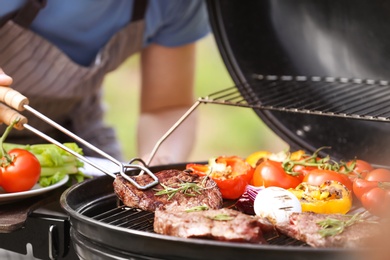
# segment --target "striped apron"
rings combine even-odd
[[[0,67],[14,79],[11,87],[27,97],[30,102],[30,106],[62,125],[79,136],[117,159],[122,160],[120,148],[113,129],[105,125],[103,121],[102,92],[102,83],[106,74],[115,69],[128,57],[141,50],[143,41],[144,23],[143,19],[146,8],[146,1],[141,0],[135,1],[131,22],[114,35],[98,54],[92,64],[88,67],[82,66],[74,62],[58,48],[40,36],[27,29],[33,19],[43,5],[44,0],[30,0],[13,19],[6,21],[0,29]],[[61,142],[74,141],[38,118],[27,112],[23,114],[28,118],[29,124]],[[27,130],[18,131],[13,129],[6,141],[9,142],[27,144],[42,143],[43,139]],[[99,156],[81,145],[86,156]],[[1,126],[0,131],[4,130],[6,126]]]

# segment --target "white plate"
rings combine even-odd
[[[0,187],[0,203],[12,202],[13,201],[19,200],[25,198],[31,197],[42,194],[57,188],[63,185],[68,181],[69,177],[67,174],[62,180],[52,185],[46,187],[42,187],[38,184],[34,185],[35,186],[31,189],[27,191],[10,193],[5,193]]]

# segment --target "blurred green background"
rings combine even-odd
[[[235,107],[215,104],[201,104],[197,109],[199,113],[199,123],[197,127],[197,142],[188,161],[208,160],[208,158],[220,155],[236,155],[244,157],[258,150],[267,150],[273,152],[278,152],[288,147],[281,139],[270,130],[250,108]],[[136,122],[138,114],[139,98],[139,55],[135,55],[127,60],[120,68],[106,76],[105,81],[106,122],[116,129],[126,161],[136,156]],[[231,87],[233,83],[218,51],[213,34],[199,41],[197,52],[196,90],[196,97],[204,97],[216,91]]]

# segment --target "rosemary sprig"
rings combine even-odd
[[[194,212],[201,211],[205,211],[209,209],[209,207],[205,205],[201,205],[203,206],[197,206],[190,208],[186,209],[185,212]]]
[[[206,173],[208,174],[204,177],[203,178],[201,184],[202,187],[205,187],[206,185],[207,180],[212,177],[210,177],[210,176],[212,172],[212,168],[209,173]]]
[[[317,232],[323,237],[334,236],[340,234],[348,227],[359,222],[365,221],[369,221],[365,218],[365,212],[361,213],[357,213],[353,215],[348,219],[346,220],[342,220],[331,218],[327,218],[323,220],[317,222],[317,224],[322,228]]]
[[[196,183],[184,182],[178,184],[178,187],[172,187],[165,185],[162,183],[160,183],[163,188],[162,190],[154,189],[158,192],[155,193],[156,196],[168,195],[168,200],[170,200],[177,192],[181,192],[182,193],[186,196],[196,196],[197,194],[201,194],[201,190],[205,188],[201,186]]]
[[[214,216],[209,216],[207,217],[213,220],[220,221],[226,221],[234,219],[234,217],[230,215],[226,214],[218,214]]]
[[[295,176],[301,173],[294,171],[294,167],[299,165],[304,166],[312,167],[316,167],[319,169],[336,171],[342,174],[347,174],[353,171],[353,170],[357,162],[353,162],[349,167],[344,161],[339,163],[331,159],[329,155],[322,158],[318,155],[321,150],[330,148],[332,147],[321,147],[315,151],[312,155],[307,155],[303,158],[298,160],[291,160],[291,156],[289,155],[286,160],[282,161],[282,166],[286,173]]]

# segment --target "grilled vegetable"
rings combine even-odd
[[[245,160],[247,162],[254,168],[256,167],[260,159],[267,158],[272,154],[271,152],[267,151],[260,150],[260,151],[255,152],[249,155]]]
[[[221,192],[224,199],[236,199],[240,197],[244,192],[246,187],[252,179],[253,173],[253,167],[243,159],[237,156],[219,156],[219,157],[210,159],[208,164],[187,164],[185,168],[192,171],[192,172],[201,176],[207,175],[211,177],[217,184]]]
[[[353,191],[355,195],[361,202],[364,208],[365,208],[371,213],[375,215],[382,216],[389,214],[390,196],[390,171],[386,169],[380,169],[378,168],[368,173],[364,179],[356,178],[353,183]]]
[[[300,202],[294,194],[287,190],[279,187],[269,187],[259,191],[255,199],[254,204],[254,210],[256,215],[262,217],[266,219],[274,225],[278,225],[289,221],[289,217],[291,213],[296,212],[301,212],[302,210]]]
[[[316,169],[311,171],[304,177],[303,182],[305,182],[311,185],[315,185],[319,186],[320,185],[326,181],[332,180],[333,181],[337,181],[341,183],[351,192],[352,192],[352,188],[353,184],[350,178],[346,174],[340,173],[336,171],[323,169]]]
[[[283,169],[281,162],[275,161],[269,159],[265,159],[256,167],[254,172],[252,181],[252,185],[257,186],[261,186],[268,187],[275,186],[287,189],[290,188],[295,188],[298,184],[302,182],[303,176],[302,174],[288,173]]]
[[[251,184],[258,187],[262,186],[267,187],[274,186],[287,189],[290,188],[294,188],[300,183],[301,183],[304,176],[304,173],[310,169],[314,169],[313,167],[309,166],[310,162],[306,161],[309,157],[303,150],[298,150],[294,152],[282,151],[278,153],[266,154],[259,153],[262,155],[261,159],[257,161]],[[248,159],[255,158],[256,153],[253,153]]]
[[[352,181],[356,179],[357,178],[364,178],[370,171],[374,170],[373,166],[369,163],[367,161],[356,159],[355,159],[348,162],[340,168],[340,172],[343,173],[345,172]]]
[[[262,159],[269,159],[273,161],[282,162],[286,160],[286,159],[293,160],[297,161],[302,159],[305,155],[305,151],[301,150],[297,150],[297,151],[291,153],[288,151],[283,151],[276,153],[272,153],[268,151],[262,150],[253,153],[248,156],[245,160],[247,162],[254,168],[260,163]]]
[[[309,211],[317,213],[327,214],[338,213],[345,214],[351,209],[352,205],[352,195],[350,191],[341,183],[333,180],[329,180],[320,185],[312,185],[308,183],[304,182],[300,184],[294,189],[289,189],[299,200],[302,207],[302,211]]]
[[[236,209],[246,214],[251,215],[255,215],[254,208],[254,201],[259,191],[263,190],[265,188],[263,187],[256,187],[251,185],[247,185],[245,190],[243,194],[240,197],[235,204],[234,203]]]

